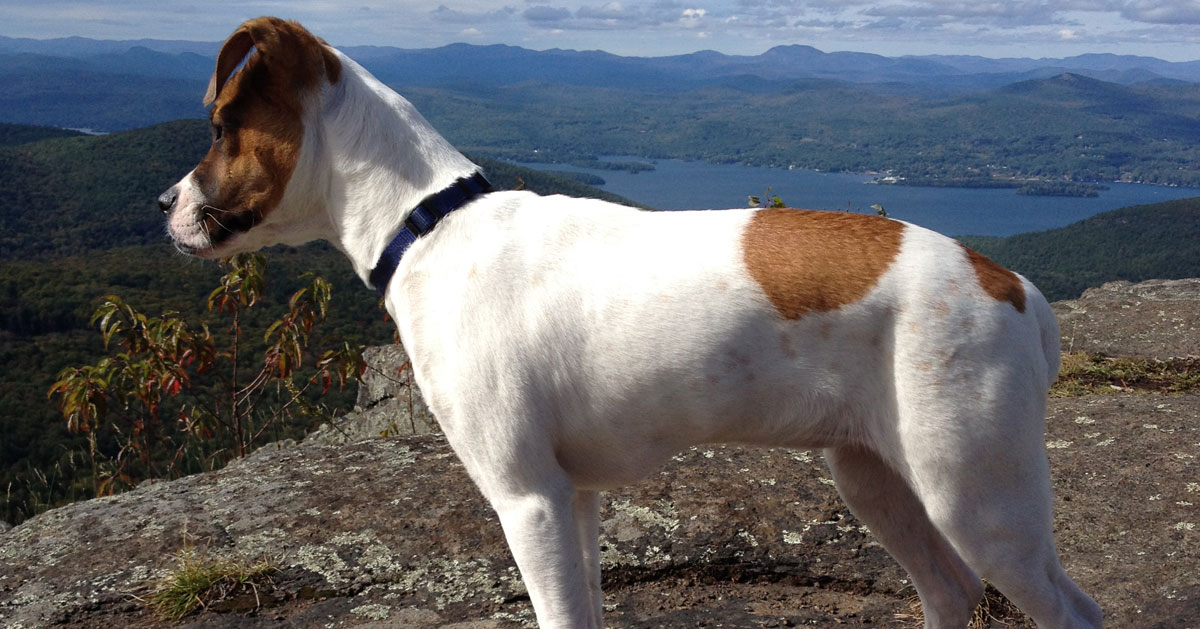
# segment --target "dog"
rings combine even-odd
[[[203,102],[211,107],[212,147],[197,167],[158,199],[176,248],[187,254],[213,259],[274,244],[326,239],[343,252],[365,283],[380,291],[411,359],[415,378],[447,439],[500,521],[542,628],[603,628],[598,526],[601,491],[642,479],[671,456],[695,444],[726,443],[823,450],[842,498],[914,580],[928,627],[966,627],[988,579],[1042,627],[1100,627],[1102,610],[1063,572],[1053,540],[1051,489],[1043,437],[1047,392],[1059,368],[1059,328],[1045,299],[1030,282],[942,235],[904,222],[860,214],[774,209],[652,212],[601,201],[492,189],[476,166],[451,146],[409,103],[347,57],[294,22],[259,17],[240,26],[222,46]]]

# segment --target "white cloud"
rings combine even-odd
[[[706,8],[687,8],[680,14],[679,23],[686,28],[695,28],[699,27],[704,23],[704,19],[707,14]]]
[[[1078,32],[1073,29],[1065,28],[1058,30],[1059,38],[1065,41],[1076,40],[1080,38]]]

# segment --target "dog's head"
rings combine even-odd
[[[306,132],[305,105],[311,105],[324,86],[338,83],[342,69],[338,56],[325,43],[294,22],[267,17],[250,20],[239,27],[222,46],[203,103],[211,106],[212,146],[196,168],[159,197],[158,204],[167,217],[168,230],[179,251],[212,259],[281,242],[312,240],[303,221],[287,214],[298,212],[299,201],[286,194],[304,157]]]

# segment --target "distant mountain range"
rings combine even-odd
[[[824,78],[856,83],[900,83],[947,89],[981,89],[1068,72],[1123,84],[1163,81],[1200,82],[1200,61],[1170,62],[1151,57],[1105,54],[1089,54],[1066,58],[993,58],[939,55],[891,57],[857,52],[826,52],[804,45],[778,46],[756,56],[728,55],[713,51],[661,57],[625,57],[599,51],[550,50],[538,51],[503,45],[479,46],[459,43],[432,49],[404,49],[392,47],[354,46],[340,48],[386,82],[407,85],[438,86],[466,82],[488,85],[508,85],[529,80],[606,87],[684,89],[748,76],[769,82],[789,82],[799,79]],[[153,40],[97,40],[75,37],[45,40],[0,37],[0,65],[30,63],[29,55],[61,58],[53,66],[74,67],[158,78],[206,80],[221,43]]]
[[[410,50],[388,47],[347,47],[346,52],[407,97],[454,142],[481,155],[510,160],[571,162],[615,154],[844,171],[886,171],[915,180],[986,185],[991,178],[1137,182],[1188,185],[1200,184],[1200,61],[1179,63],[1144,57],[1087,54],[1065,59],[993,59],[959,56],[892,57],[852,52],[826,53],[808,46],[778,46],[756,56],[727,55],[711,51],[664,57],[624,57],[598,51],[534,50],[511,46],[455,44],[434,49]],[[0,37],[0,122],[106,131],[118,131],[207,114],[200,102],[220,44],[170,41],[25,40]]]

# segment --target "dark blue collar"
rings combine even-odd
[[[461,178],[445,189],[426,198],[412,211],[402,227],[383,251],[369,276],[370,285],[381,293],[385,291],[404,253],[417,239],[433,230],[437,223],[449,213],[461,207],[478,196],[493,191],[492,186],[479,171],[469,177]]]

